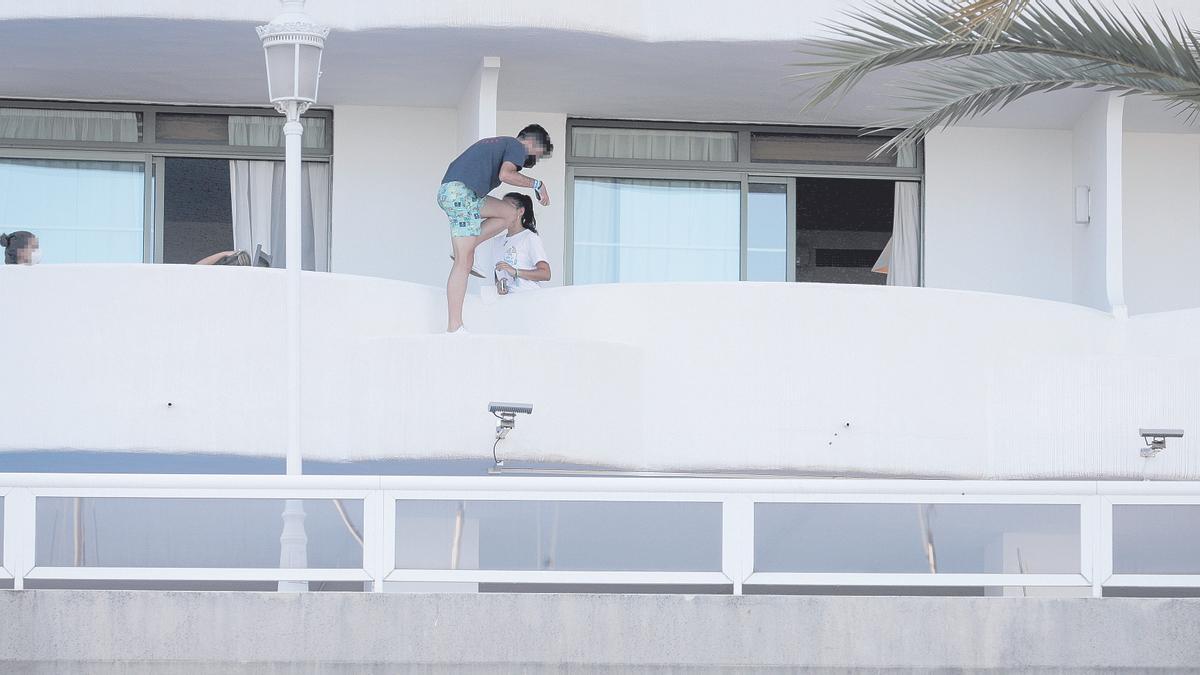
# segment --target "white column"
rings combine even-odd
[[[286,471],[287,475],[300,475],[302,471],[301,440],[301,283],[302,250],[301,217],[301,145],[303,128],[299,121],[299,105],[293,102],[287,106],[287,121],[284,127],[285,143],[285,214],[286,236],[285,246],[287,301],[287,426]],[[307,539],[304,527],[305,514],[301,500],[287,500],[283,516],[283,531],[281,535],[280,568],[307,568]],[[279,583],[279,591],[307,591],[308,583],[301,581],[285,581]]]
[[[464,91],[458,106],[459,130],[459,145],[462,150],[481,138],[497,136],[498,90],[498,81],[501,62],[499,57],[484,57]]]
[[[1124,292],[1122,168],[1123,118],[1124,98],[1115,94],[1098,97],[1080,117],[1073,129],[1073,182],[1076,187],[1087,187],[1090,192],[1090,223],[1074,224],[1073,261],[1073,298],[1075,302],[1111,312],[1120,318],[1127,315]],[[1073,193],[1063,199],[1074,199]]]

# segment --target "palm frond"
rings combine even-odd
[[[1200,64],[1195,55],[1200,49],[1197,37],[1180,18],[1173,22],[1160,13],[1151,21],[1141,11],[1102,7],[1091,0],[1062,0],[1052,4],[1044,0],[1033,0],[1005,7],[1015,12],[1006,23],[975,23],[963,13],[963,5],[949,0],[897,0],[887,5],[877,1],[864,10],[850,12],[848,20],[829,25],[836,37],[813,40],[798,51],[816,60],[794,65],[819,69],[799,76],[824,79],[808,101],[809,108],[851,89],[871,72],[911,63],[982,56],[996,52],[1048,55],[1116,66],[1142,74],[1200,83]]]
[[[1146,73],[1119,66],[1080,59],[1038,54],[995,53],[978,59],[964,59],[938,64],[922,73],[920,78],[898,84],[899,98],[911,104],[898,110],[907,118],[879,124],[879,128],[907,127],[902,133],[891,139],[878,150],[877,154],[889,152],[920,139],[930,132],[1000,108],[1031,94],[1073,88],[1090,88],[1105,92],[1148,94],[1171,103],[1180,113],[1194,116],[1200,112],[1200,83]]]
[[[960,26],[956,31],[968,38],[973,33],[979,35],[984,42],[977,47],[977,52],[987,48],[988,44],[995,42],[998,38],[1012,23],[1021,11],[1029,4],[1030,0],[968,0],[950,16],[952,24]]]

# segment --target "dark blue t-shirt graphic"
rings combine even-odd
[[[442,180],[442,184],[456,181],[461,182],[482,197],[500,185],[499,171],[504,161],[512,162],[519,168],[523,166],[528,154],[524,145],[517,138],[507,137],[496,137],[479,140],[472,145],[450,164]]]

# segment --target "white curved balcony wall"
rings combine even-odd
[[[557,29],[601,33],[649,41],[692,40],[766,40],[795,39],[798,34],[816,31],[818,22],[851,5],[847,0],[808,0],[799,3],[786,0],[762,0],[739,6],[722,3],[696,3],[683,0],[616,0],[604,3],[571,0],[543,3],[489,3],[470,0],[449,0],[433,3],[396,2],[392,0],[308,0],[306,8],[313,18],[337,30],[364,30],[394,27],[509,27]],[[199,3],[182,0],[63,0],[44,4],[14,3],[0,10],[0,18],[88,18],[125,17],[235,21],[266,21],[279,12],[278,0],[242,0],[238,2]]]
[[[495,421],[485,410],[490,400],[516,400],[536,406],[501,447],[502,459],[559,461],[634,469],[773,470],[842,475],[1005,477],[1197,478],[1200,462],[1191,451],[1200,421],[1200,309],[1122,319],[1068,304],[970,292],[806,284],[622,285],[559,288],[485,304],[470,299],[466,317],[474,335],[462,339],[442,335],[444,309],[441,289],[376,279],[309,274],[304,288],[304,456],[315,459],[487,457]],[[283,275],[272,271],[230,268],[113,265],[0,268],[3,364],[1,450],[208,452],[282,456],[284,443]],[[1140,458],[1139,426],[1188,429],[1154,460]]]

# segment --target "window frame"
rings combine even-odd
[[[158,113],[229,115],[274,116],[279,114],[273,108],[237,106],[204,106],[75,102],[0,99],[0,108],[15,108],[61,110],[84,110],[141,113],[142,139],[136,143],[10,139],[0,139],[0,150],[15,149],[51,149],[127,151],[170,156],[233,157],[241,159],[284,158],[285,147],[273,148],[249,146],[227,146],[208,144],[158,143],[155,137],[155,118]],[[303,117],[322,117],[326,120],[325,131],[325,147],[318,149],[306,148],[304,153],[309,161],[328,160],[333,156],[333,112],[331,108],[309,108]]]
[[[163,204],[160,198],[162,183],[158,179],[168,157],[211,159],[285,161],[285,147],[227,146],[204,144],[158,143],[155,138],[155,117],[157,113],[273,116],[278,114],[273,108],[237,106],[202,106],[81,102],[0,99],[0,107],[57,110],[87,110],[141,113],[142,139],[136,143],[0,139],[0,159],[35,159],[142,163],[144,167],[143,248],[142,264],[160,264],[162,259]],[[303,162],[333,163],[333,112],[331,108],[311,108],[304,117],[320,117],[325,119],[325,148],[305,148],[302,152]],[[327,234],[328,248],[324,253],[328,262],[332,261],[333,238],[331,216]],[[332,169],[330,179],[332,192]]]
[[[742,184],[740,235],[740,281],[746,281],[747,261],[747,208],[749,183],[788,182],[788,190],[788,264],[787,282],[795,282],[796,195],[795,178],[842,178],[917,183],[921,207],[918,225],[918,285],[925,285],[925,167],[923,143],[917,144],[914,167],[894,167],[863,165],[757,162],[750,161],[750,141],[752,133],[774,133],[856,137],[864,135],[855,128],[824,126],[772,125],[567,118],[566,195],[564,206],[564,284],[574,285],[574,194],[576,177],[603,178],[626,178],[737,181]],[[576,126],[589,127],[673,130],[678,131],[732,131],[738,134],[736,159],[732,162],[709,162],[685,160],[646,160],[579,157],[574,154],[573,131]],[[895,136],[900,130],[879,131],[880,136]]]

